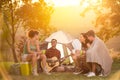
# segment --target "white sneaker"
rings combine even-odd
[[[98,75],[102,77],[104,75],[102,73]]]
[[[37,76],[40,75],[36,72],[32,74],[35,76]]]
[[[88,74],[87,77],[91,77],[96,76],[94,72],[92,72]]]
[[[90,74],[91,73],[93,72],[89,72],[84,74],[86,76]]]
[[[51,73],[46,70],[48,69],[44,68],[44,73],[48,75],[51,75]]]
[[[47,72],[43,72],[46,73],[44,74],[51,75],[51,73]]]
[[[32,73],[34,76],[38,76],[40,74],[37,73],[37,69],[35,68],[33,68]]]

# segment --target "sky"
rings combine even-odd
[[[54,26],[55,27],[59,30],[62,30],[72,34],[73,35],[77,35],[83,32],[85,32],[91,29],[95,29],[94,25],[93,24],[94,20],[95,22],[96,17],[94,12],[93,11],[89,11],[85,16],[86,17],[82,17],[80,16],[80,12],[82,12],[85,8],[85,7],[89,6],[87,5],[91,3],[90,2],[94,3],[98,3],[95,1],[101,1],[99,0],[88,0],[88,2],[84,2],[82,6],[81,7],[80,2],[83,0],[46,0],[48,3],[52,1],[54,4],[54,11],[52,15],[50,25]]]
[[[95,20],[95,16],[94,12],[90,11],[87,15],[86,13],[86,17],[81,17],[80,15],[80,11],[83,10],[79,7],[81,6],[67,6],[63,7],[56,7],[53,14],[52,15],[50,25],[51,25],[57,28],[57,29],[65,31],[74,35],[76,35],[82,32],[85,32],[90,29],[95,29],[93,23],[91,23]]]
[[[95,4],[100,3],[98,2],[102,0],[83,0],[85,1],[81,0],[44,0],[49,4],[53,4],[54,6],[54,11],[51,17],[50,25],[55,27],[59,30],[62,30],[67,32],[73,35],[76,35],[82,33],[80,32],[85,32],[91,29],[95,29],[93,23],[95,19],[95,15],[94,12],[91,11],[87,13],[85,18],[84,16],[84,18],[80,16],[80,12],[84,10],[85,8],[86,7],[92,4],[92,5]],[[79,3],[83,2],[82,5]],[[36,1],[38,0],[34,0],[32,1]]]

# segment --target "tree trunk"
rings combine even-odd
[[[14,18],[14,11],[13,13],[14,10],[13,9],[12,0],[11,1],[11,20],[12,24],[11,22],[12,32],[12,37],[11,35],[12,39],[12,50],[14,61],[15,62],[17,63],[18,62],[15,49],[15,31]]]
[[[18,62],[15,50],[15,46],[13,44],[12,46],[12,50],[14,61],[15,62],[17,63]]]

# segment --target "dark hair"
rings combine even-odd
[[[93,30],[89,30],[86,34],[87,36],[91,36],[95,37],[95,32]]]
[[[54,41],[58,42],[57,41],[56,39],[52,39],[51,42]]]
[[[82,42],[82,47],[83,49],[87,49],[87,44],[90,43],[90,42],[87,37],[87,34],[85,33],[81,33],[81,34],[85,39],[85,43]]]
[[[81,33],[81,34],[85,39],[85,43],[88,43],[89,41],[87,37],[87,34],[85,33]]]
[[[30,30],[28,33],[28,37],[33,38],[34,36],[39,34],[39,32],[38,31]]]

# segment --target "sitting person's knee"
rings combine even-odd
[[[35,54],[31,54],[32,59],[33,58],[36,58],[38,56]]]

